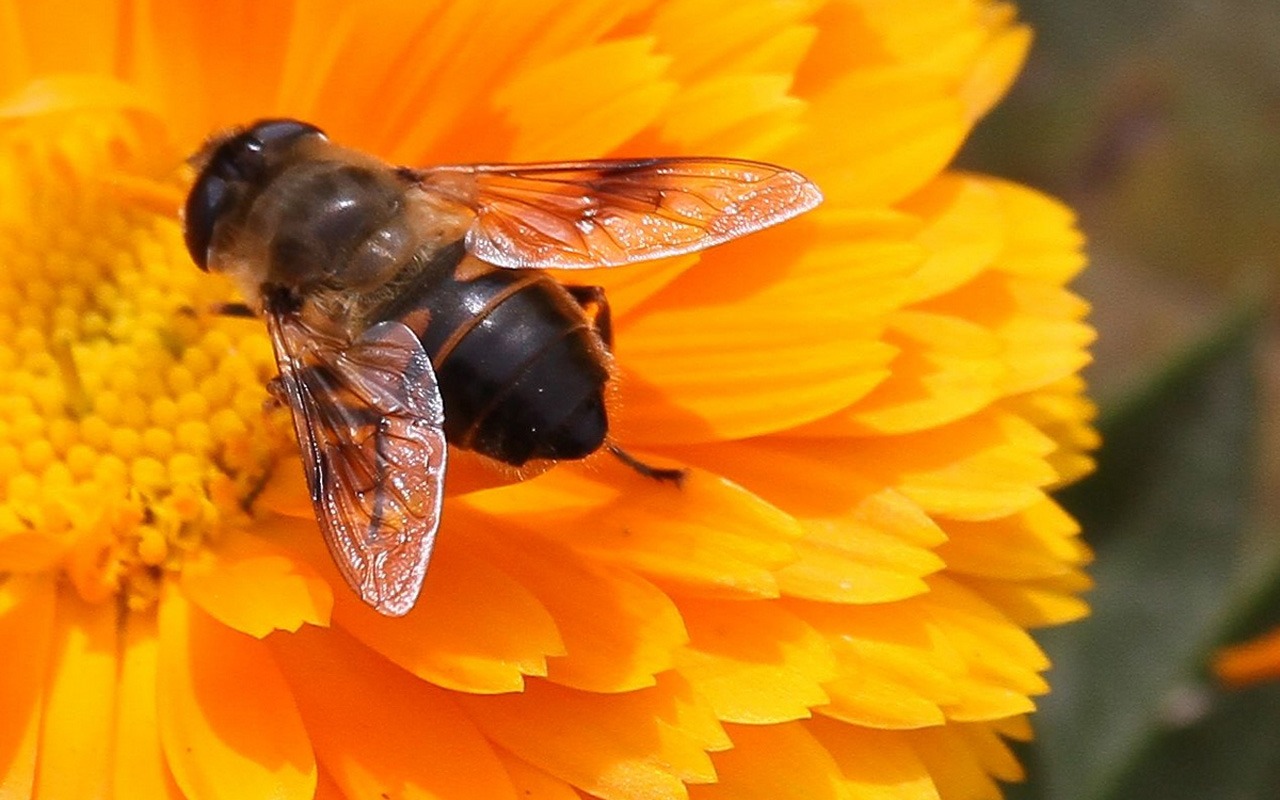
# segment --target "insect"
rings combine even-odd
[[[798,215],[822,201],[818,189],[799,174],[772,165],[722,158],[682,158],[399,168],[333,143],[314,125],[291,119],[265,119],[210,140],[191,162],[198,172],[184,209],[185,243],[199,268],[227,274],[236,282],[249,309],[265,318],[280,373],[269,388],[291,410],[310,494],[326,544],[345,579],[364,601],[386,616],[404,615],[417,600],[440,521],[448,444],[511,465],[585,457],[603,448],[646,475],[673,479],[679,472],[656,469],[636,460],[609,439],[604,389],[610,378],[611,331],[608,301],[599,287],[562,285],[542,270],[616,266],[704,249]]]

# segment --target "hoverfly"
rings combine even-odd
[[[789,219],[816,206],[822,199],[817,187],[795,172],[767,164],[723,158],[681,158],[398,168],[330,142],[318,127],[293,119],[265,119],[213,139],[191,161],[199,172],[185,204],[185,242],[198,267],[231,275],[252,311],[265,317],[279,370],[272,393],[290,407],[314,509],[329,550],[345,579],[366,603],[387,616],[407,614],[419,594],[440,520],[448,444],[515,466],[538,460],[581,459],[604,447],[640,472],[663,479],[680,474],[640,463],[608,439],[604,389],[610,377],[611,332],[607,300],[599,287],[561,285],[542,270],[615,266],[696,251]]]

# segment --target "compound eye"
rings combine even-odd
[[[280,143],[305,135],[314,134],[324,136],[323,131],[316,126],[293,119],[284,118],[261,120],[255,123],[246,131],[246,135],[257,141],[263,147],[268,148]]]
[[[193,260],[201,270],[208,271],[208,253],[216,223],[229,206],[231,201],[230,187],[223,178],[206,170],[196,182],[188,196],[183,214],[185,243]]]

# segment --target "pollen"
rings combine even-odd
[[[154,603],[163,573],[181,569],[183,560],[229,525],[244,524],[252,513],[251,501],[288,445],[278,419],[267,417],[265,382],[276,372],[260,325],[250,320],[229,320],[210,310],[232,297],[229,287],[189,263],[174,208],[157,208],[156,197],[181,199],[180,157],[147,136],[148,128],[118,112],[40,117],[0,130],[3,163],[19,165],[0,180],[0,302],[0,536],[31,532],[57,538],[66,582],[92,603],[120,596],[132,608]],[[146,201],[139,201],[138,186],[153,188]]]

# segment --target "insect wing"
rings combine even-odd
[[[512,165],[481,165],[431,168],[414,173],[423,189],[471,208],[476,216],[466,236],[467,249],[478,258],[502,268],[586,268],[618,265],[698,251],[791,218],[816,206],[823,198],[816,186],[798,173],[765,163],[719,158],[664,158],[658,159]]]
[[[312,329],[293,315],[270,315],[268,320],[279,368],[281,393],[291,409],[311,497],[326,544],[346,581],[370,605],[387,616],[402,616],[413,607],[424,579],[440,518],[447,450],[443,427],[443,405],[430,362],[418,338],[400,322],[374,324],[356,342],[344,342]]]

